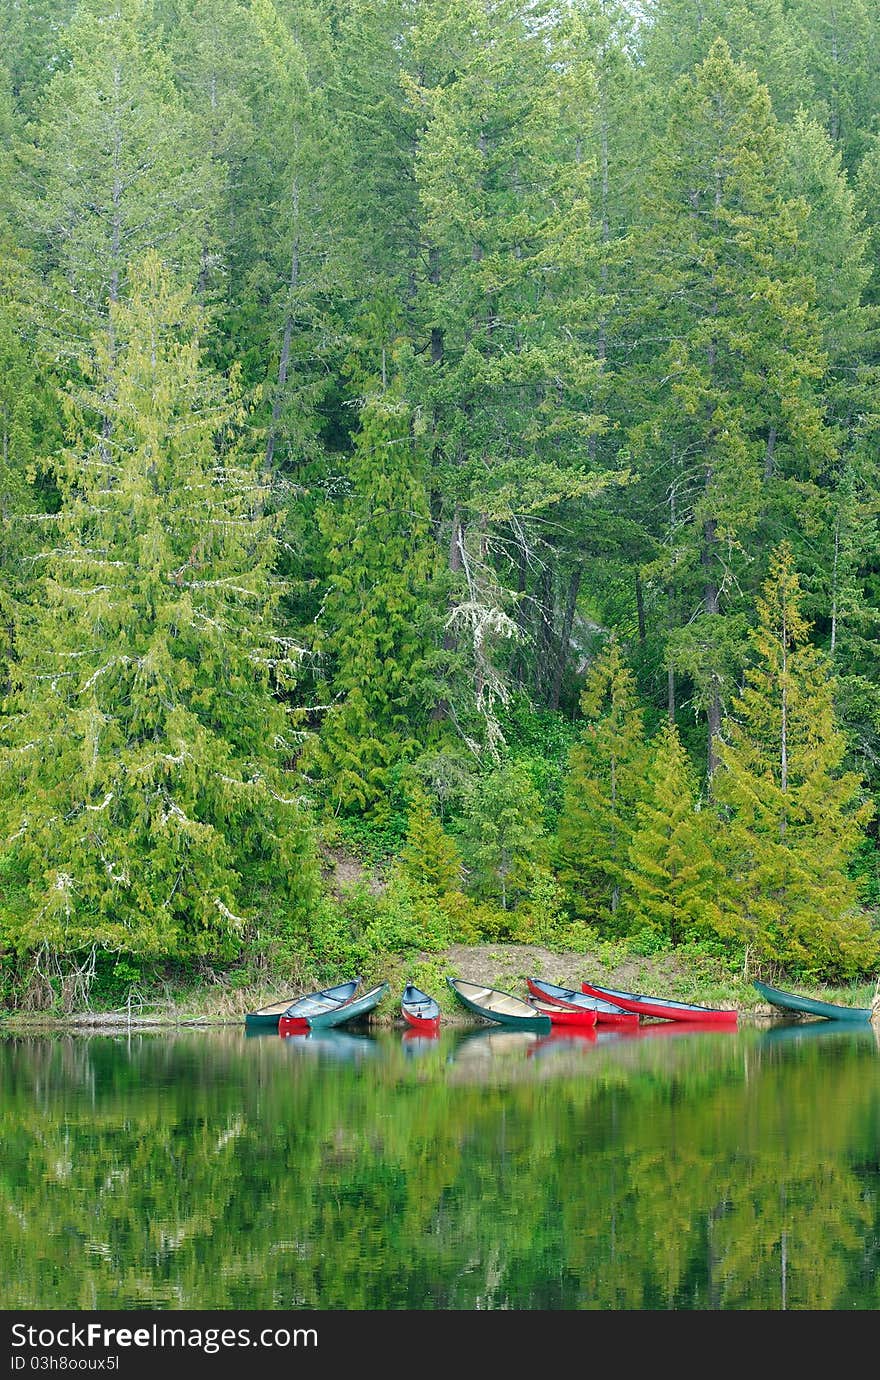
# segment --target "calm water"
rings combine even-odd
[[[703,1033],[654,1026],[637,1035],[548,1040],[515,1032],[447,1030],[435,1041],[409,1041],[399,1033],[288,1038],[225,1030],[0,1039],[0,1308],[18,1309],[675,1310],[876,1310],[880,1303],[880,1039],[872,1026],[837,1028],[824,1024]]]

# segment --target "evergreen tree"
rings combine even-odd
[[[632,671],[627,667],[619,641],[613,636],[590,670],[581,695],[581,707],[587,722],[579,742],[571,750],[556,839],[556,864],[559,877],[568,890],[576,914],[622,930],[627,924],[622,904],[636,804],[642,793],[645,760],[644,719]]]
[[[851,171],[857,163],[874,126],[880,105],[876,78],[878,57],[880,53],[880,23],[875,6],[868,0],[805,0],[788,0],[786,20],[794,43],[802,55],[806,66],[809,86],[803,97],[816,118],[820,120],[843,157],[844,165]]]
[[[811,306],[812,282],[798,236],[804,208],[785,193],[783,139],[766,92],[753,73],[733,61],[728,45],[717,39],[705,60],[674,89],[665,141],[646,180],[641,227],[631,236],[643,305],[630,325],[652,343],[637,350],[625,383],[639,416],[629,432],[658,524],[654,531],[664,555],[651,574],[665,584],[679,623],[670,636],[669,661],[691,680],[694,704],[705,714],[708,728],[707,772],[712,775],[723,706],[738,673],[748,612],[746,593],[754,580],[750,543],[759,521],[790,477],[819,472],[833,457],[833,438],[825,424],[818,387],[825,366],[819,326]]]
[[[530,892],[535,870],[540,866],[546,844],[541,800],[525,765],[508,759],[478,778],[467,805],[461,835],[461,847],[465,862],[468,890],[479,899],[497,901],[503,911],[513,910]]]
[[[347,494],[337,509],[328,504],[318,517],[327,548],[326,593],[315,631],[313,651],[321,661],[319,692],[329,702],[318,735],[304,754],[303,769],[319,773],[332,808],[359,812],[376,808],[388,794],[391,768],[415,754],[436,696],[435,665],[439,635],[429,596],[437,559],[419,453],[412,436],[410,411],[396,386],[366,398],[347,478]]]
[[[34,116],[47,83],[55,71],[65,66],[68,59],[64,32],[79,0],[50,0],[46,3],[35,4],[32,0],[6,0],[0,8],[0,51],[9,70],[16,110],[27,120]]]
[[[199,301],[214,306],[217,316],[212,352],[221,358],[228,356],[234,335],[236,357],[242,361],[248,347],[240,332],[241,318],[229,315],[242,306],[242,270],[256,250],[264,253],[264,245],[256,246],[249,234],[262,191],[255,178],[256,149],[265,115],[265,52],[253,10],[246,0],[213,0],[209,6],[198,0],[154,0],[154,15],[187,116],[187,137],[196,165],[208,171],[217,193],[207,204],[201,230],[197,285]]]
[[[41,357],[37,342],[37,322],[41,295],[29,255],[15,233],[11,201],[0,210],[0,688],[7,688],[7,660],[13,653],[16,621],[32,582],[29,558],[35,548],[35,518],[52,503],[54,495],[36,465],[38,449],[51,450],[61,414],[46,376],[46,360]],[[20,136],[4,68],[0,65],[0,185],[11,189],[16,183],[14,150]]]
[[[673,723],[666,721],[656,735],[646,773],[642,798],[636,802],[636,818],[629,850],[629,865],[626,876],[634,928],[655,932],[674,944],[718,934],[723,873],[711,849],[707,825],[709,812],[700,807],[694,770]]]
[[[146,0],[82,0],[64,36],[70,60],[49,82],[35,128],[35,169],[29,218],[39,237],[43,270],[53,280],[54,314],[47,327],[61,341],[68,369],[96,329],[109,332],[108,304],[121,300],[127,292],[127,265],[152,247],[182,280],[196,283],[203,252],[205,221],[218,193],[213,168],[197,164],[186,116],[172,80],[168,62],[149,33]]]
[[[721,762],[715,794],[723,825],[719,840],[729,877],[723,925],[727,933],[746,946],[754,962],[775,965],[806,975],[842,982],[871,972],[880,958],[880,941],[857,904],[857,887],[848,870],[873,807],[855,773],[843,770],[846,742],[834,718],[833,682],[826,656],[811,644],[801,609],[802,595],[790,548],[785,542],[774,552],[758,609],[759,621],[751,637],[753,660],[746,668],[743,692],[735,699],[719,750]]]
[[[188,291],[176,288],[153,252],[131,269],[131,300],[112,305],[113,351],[99,341],[93,388],[71,402],[76,438],[66,457],[64,500],[51,546],[41,553],[46,574],[42,598],[20,630],[13,686],[2,720],[1,816],[6,870],[27,897],[23,913],[4,918],[5,940],[35,967],[77,962],[96,949],[158,957],[234,957],[253,938],[263,901],[274,896],[285,910],[278,940],[302,945],[317,883],[308,832],[281,765],[292,749],[292,733],[275,691],[288,685],[295,652],[275,631],[274,531],[255,463],[235,446],[236,402],[200,365],[199,320]],[[112,396],[113,443],[109,459],[99,415]]]
[[[594,468],[590,442],[604,425],[592,398],[596,375],[594,314],[589,269],[597,237],[589,206],[594,164],[582,155],[583,111],[588,102],[587,65],[547,7],[524,6],[513,0],[485,9],[466,0],[432,3],[421,8],[412,41],[417,74],[408,84],[420,120],[415,162],[423,242],[429,248],[417,284],[421,336],[406,372],[406,390],[419,412],[431,452],[431,499],[452,580],[447,649],[450,653],[449,687],[437,709],[484,743],[498,740],[494,705],[506,698],[511,650],[522,637],[531,651],[532,686],[547,699],[553,674],[553,547],[546,539],[550,518],[568,498],[591,499],[606,483]]]
[[[445,831],[424,790],[413,791],[408,818],[406,838],[400,856],[401,872],[418,886],[437,896],[460,890],[462,878],[462,859],[456,840]]]
[[[737,63],[753,71],[770,93],[776,115],[784,119],[809,98],[812,90],[802,39],[795,37],[786,13],[792,0],[648,0],[646,20],[637,29],[637,44],[656,111],[662,111],[677,80],[704,61],[716,40],[723,39]],[[663,118],[647,137],[663,133]]]

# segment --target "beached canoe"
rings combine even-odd
[[[290,996],[246,1013],[245,1018],[246,1029],[248,1033],[257,1033],[277,1031],[279,1020],[289,1008],[296,998]]]
[[[817,999],[785,991],[754,979],[753,985],[760,994],[772,1005],[788,1013],[832,1020],[859,1023],[869,1022],[872,1017],[872,1008],[853,1007]]]
[[[441,1013],[438,1001],[408,981],[403,990],[401,998],[401,1012],[406,1022],[413,1030],[427,1035],[436,1034],[439,1029]]]
[[[589,1007],[563,1006],[553,1002],[533,996],[528,999],[528,1004],[537,1012],[548,1016],[553,1027],[594,1028],[597,1022],[597,1014],[595,1008]]]
[[[315,1017],[332,1010],[337,1010],[351,1002],[357,993],[362,980],[359,976],[348,981],[307,994],[289,1003],[279,1020],[279,1032],[284,1021],[284,1033],[289,1034],[306,1031],[310,1028],[309,1021],[311,1017]]]
[[[308,1028],[313,1031],[323,1031],[350,1024],[363,1019],[373,1011],[388,991],[390,985],[388,981],[382,981],[377,985],[352,999],[335,1007],[307,1016]],[[286,1018],[282,1018],[278,1029],[286,1022]]]
[[[542,1001],[551,1002],[565,1008],[585,1009],[585,1007],[595,1009],[598,1025],[621,1026],[637,1026],[639,1022],[638,1015],[603,999],[591,996],[579,991],[550,983],[542,979],[529,977],[526,981],[531,994]]]
[[[528,1002],[511,994],[469,981],[448,976],[447,981],[453,992],[462,1005],[474,1014],[496,1024],[548,1034],[552,1027],[550,1017],[533,1009]]]
[[[583,982],[582,989],[586,994],[602,998],[641,1016],[655,1017],[666,1020],[687,1022],[691,1024],[718,1025],[730,1025],[738,1023],[738,1012],[734,1009],[713,1008],[666,998],[628,992]]]

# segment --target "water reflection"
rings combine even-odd
[[[338,1061],[357,1061],[374,1056],[380,1052],[379,1042],[369,1035],[363,1035],[333,1029],[323,1032],[317,1031],[277,1036],[292,1053]]]
[[[0,1307],[29,1309],[876,1309],[880,1304],[880,1053],[874,1027],[786,1023],[767,1028],[676,1030],[670,1027],[537,1033],[444,1027],[435,1040],[398,1031],[251,1037],[244,1029],[0,1038]]]

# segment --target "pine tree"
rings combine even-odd
[[[280,767],[292,750],[292,734],[275,690],[287,687],[296,653],[275,631],[274,529],[254,460],[236,447],[237,411],[234,396],[200,366],[199,319],[188,290],[176,288],[152,252],[131,271],[131,300],[112,305],[113,350],[98,340],[92,389],[70,400],[75,438],[65,458],[63,502],[51,545],[41,553],[46,574],[42,600],[20,632],[14,682],[2,720],[1,820],[6,870],[26,892],[26,910],[5,933],[10,946],[36,964],[75,963],[95,948],[156,957],[234,957],[253,936],[262,898],[275,897],[286,909],[280,941],[302,940],[316,886],[311,846],[299,804]],[[108,456],[100,415],[112,396],[112,447]]]
[[[705,713],[708,732],[707,774],[712,775],[723,706],[736,681],[749,609],[746,594],[754,580],[750,543],[762,514],[776,501],[779,487],[828,466],[834,452],[833,437],[825,424],[819,387],[825,366],[819,323],[813,310],[809,264],[797,238],[805,208],[786,193],[783,140],[767,91],[719,39],[693,73],[676,83],[665,140],[646,179],[641,226],[631,236],[643,301],[631,324],[650,344],[638,347],[624,383],[640,416],[629,432],[659,524],[654,533],[664,555],[652,573],[667,586],[680,623],[670,636],[669,662],[691,680],[694,704]]]
[[[445,831],[424,791],[416,789],[413,793],[408,816],[406,839],[400,855],[401,872],[419,887],[437,896],[460,890],[462,878],[462,859],[456,840]]]
[[[525,7],[513,0],[485,9],[466,0],[420,6],[412,40],[415,74],[407,83],[419,122],[414,166],[426,255],[416,281],[420,338],[406,370],[406,391],[418,409],[431,451],[431,499],[452,578],[447,648],[450,654],[449,684],[437,712],[468,728],[476,742],[497,744],[497,702],[506,698],[510,660],[520,638],[528,641],[532,685],[547,699],[553,677],[554,551],[546,539],[549,515],[570,498],[590,499],[605,486],[591,455],[591,441],[605,426],[592,398],[597,373],[590,266],[597,238],[589,203],[594,164],[583,155],[584,111],[590,105],[589,64],[548,7]]]
[[[503,911],[513,910],[530,891],[535,870],[541,863],[545,847],[545,835],[541,800],[524,763],[508,759],[478,778],[467,804],[461,838],[461,847],[465,862],[468,890],[478,898],[498,902]]]
[[[802,55],[809,83],[803,97],[843,155],[844,164],[850,171],[855,167],[875,124],[880,106],[877,89],[876,72],[880,27],[876,7],[867,0],[800,0],[788,0],[786,20],[794,43]]]
[[[390,769],[414,755],[433,706],[436,647],[440,636],[430,598],[436,555],[420,458],[412,436],[410,412],[396,385],[366,398],[346,480],[347,492],[338,509],[327,504],[319,519],[327,550],[326,594],[316,627],[313,650],[322,663],[319,692],[329,700],[318,736],[304,754],[304,769],[319,773],[328,799],[336,810],[369,811],[380,805],[390,788]]]
[[[801,612],[802,594],[790,547],[784,542],[773,554],[758,611],[759,621],[751,637],[753,661],[746,669],[744,688],[733,704],[719,748],[722,765],[718,773],[715,794],[723,825],[718,839],[729,876],[723,923],[727,933],[746,946],[754,960],[829,980],[846,980],[872,971],[880,958],[880,942],[857,904],[857,887],[848,870],[873,806],[855,773],[843,770],[846,742],[834,719],[834,684],[826,656],[808,641],[809,630]]]
[[[629,869],[625,873],[634,928],[654,931],[675,945],[719,933],[719,898],[724,877],[710,846],[707,824],[710,812],[700,807],[694,770],[674,725],[667,720],[656,735],[646,773],[642,798],[636,802],[636,818],[629,850]]]
[[[127,291],[127,265],[152,247],[182,280],[196,283],[202,258],[205,223],[218,194],[214,168],[198,163],[188,123],[165,57],[150,34],[146,0],[82,0],[63,36],[70,61],[51,78],[35,126],[35,177],[28,217],[39,237],[43,269],[53,282],[54,316],[47,326],[63,349],[68,370],[95,330],[109,331],[108,304],[123,299]]]
[[[580,700],[587,722],[580,740],[571,751],[556,839],[556,862],[559,879],[567,886],[576,914],[623,930],[627,922],[621,906],[637,802],[641,795],[645,755],[643,711],[639,703],[634,676],[625,661],[619,641],[612,637],[590,670]]]

